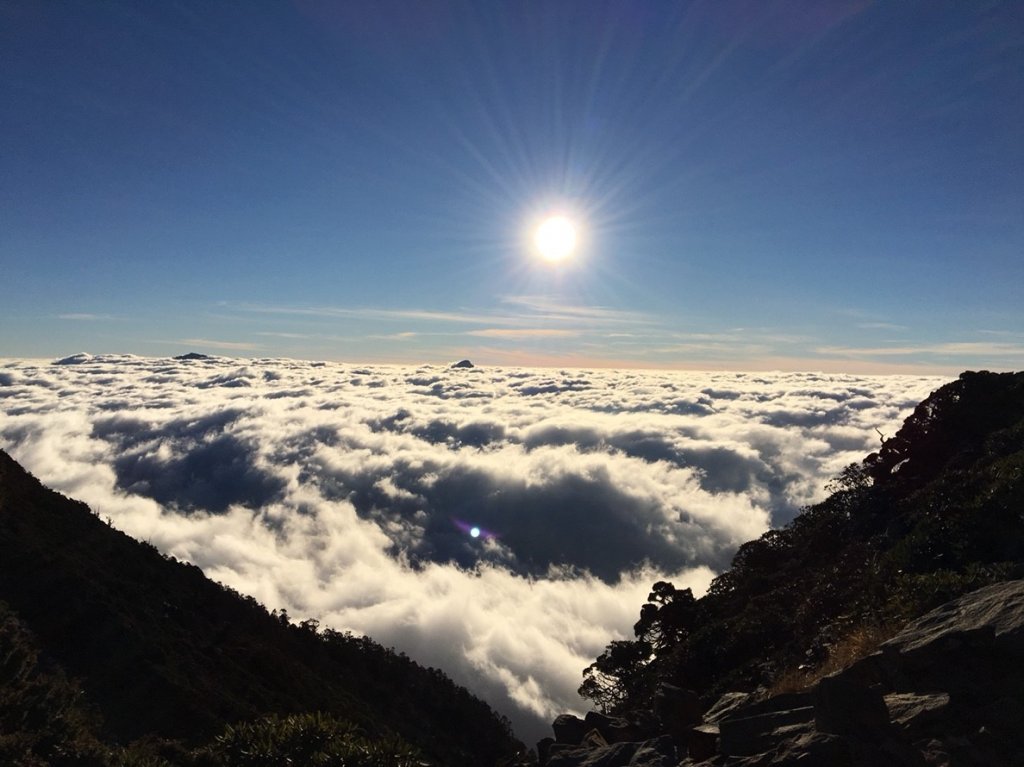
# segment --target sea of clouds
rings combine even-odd
[[[203,569],[207,575],[290,615],[370,636],[448,674],[506,714],[527,743],[545,734],[554,715],[587,707],[576,695],[582,671],[612,640],[629,635],[653,581],[668,580],[701,593],[742,543],[790,520],[802,506],[822,499],[828,479],[878,446],[880,433],[890,437],[913,406],[945,381],[935,377],[846,375],[366,366],[273,359],[166,359],[84,354],[57,361],[0,360],[0,446],[49,486],[87,503],[115,526]]]

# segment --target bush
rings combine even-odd
[[[204,751],[205,763],[213,767],[277,767],[290,764],[314,767],[414,767],[422,762],[418,752],[395,737],[371,740],[352,724],[321,713],[281,716],[274,715],[251,722],[230,726]]]

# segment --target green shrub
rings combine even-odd
[[[204,751],[212,767],[279,767],[283,765],[307,765],[311,767],[414,767],[422,763],[418,753],[398,738],[369,739],[354,725],[321,713],[312,713],[282,717],[274,715],[250,722],[230,726]]]

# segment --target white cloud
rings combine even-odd
[[[444,670],[510,716],[524,739],[538,738],[555,713],[584,707],[575,694],[583,668],[613,639],[628,636],[652,582],[664,578],[702,591],[739,544],[792,517],[800,506],[821,498],[826,480],[877,446],[875,427],[890,435],[913,406],[943,382],[937,378],[798,374],[766,374],[363,366],[275,360],[173,359],[77,355],[66,365],[0,361],[0,444],[45,483],[88,504],[128,532],[201,567],[212,577],[297,617],[316,616],[329,626],[364,633]],[[465,534],[470,524],[488,531],[478,539]]]

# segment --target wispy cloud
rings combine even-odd
[[[818,353],[828,355],[840,355],[852,357],[935,355],[954,355],[992,357],[1024,357],[1024,345],[1010,343],[988,342],[947,342],[943,343],[890,346],[858,347],[834,346],[823,346],[816,349]]]
[[[534,328],[489,328],[487,329],[468,331],[465,335],[481,337],[498,338],[507,338],[511,339],[520,338],[570,337],[581,335],[579,331],[564,329]]]
[[[96,321],[116,321],[122,318],[109,314],[82,313],[65,313],[57,315],[57,318],[62,320],[91,322]]]
[[[251,304],[225,304],[225,308],[232,308],[240,311],[263,314],[321,318],[368,319],[387,321],[419,321],[461,324],[516,324],[526,319],[521,317],[486,314],[471,312],[444,312],[427,310],[407,309],[352,308],[323,306],[315,307],[298,307]]]
[[[527,316],[538,317],[554,321],[573,322],[585,321],[589,324],[650,324],[655,321],[651,316],[638,312],[618,310],[602,306],[571,304],[559,302],[546,297],[538,296],[521,295],[502,297],[501,302],[506,305],[521,307],[526,310]]]
[[[636,312],[624,311],[601,306],[564,303],[543,297],[531,296],[507,296],[500,299],[500,304],[506,311],[481,312],[473,310],[441,311],[418,309],[403,309],[319,306],[309,307],[270,305],[247,303],[224,303],[223,307],[249,313],[330,319],[354,319],[388,321],[411,321],[465,325],[497,325],[511,327],[535,324],[541,321],[548,323],[583,325],[588,327],[624,325],[653,324],[655,320],[651,316]]]
[[[198,338],[186,338],[168,342],[180,346],[184,346],[241,351],[252,351],[262,349],[262,345],[249,342],[241,342],[217,340]]]
[[[908,326],[886,322],[864,322],[856,324],[856,326],[861,329],[895,331],[904,331],[909,330]]]

